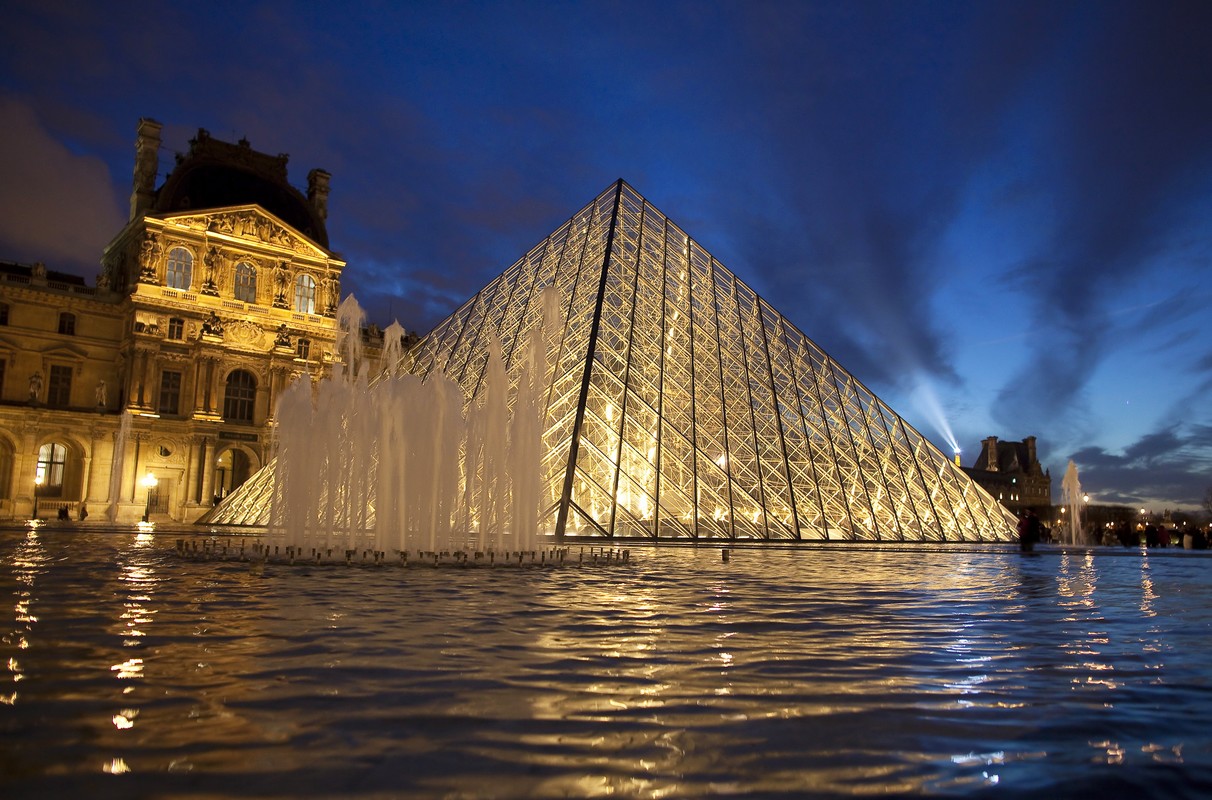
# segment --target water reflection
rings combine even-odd
[[[30,793],[53,777],[57,789],[81,789],[101,771],[143,796],[222,796],[235,774],[247,795],[649,796],[958,793],[989,785],[1024,796],[1043,793],[1053,781],[1108,781],[1154,765],[1178,765],[1192,781],[1211,776],[1212,744],[1203,721],[1212,704],[1204,667],[1212,652],[1212,597],[1202,559],[1047,553],[1029,559],[1010,551],[736,551],[722,564],[716,549],[636,548],[634,567],[607,570],[481,571],[269,567],[256,575],[243,563],[179,563],[161,535],[66,535],[44,531],[0,534],[3,586],[15,605],[3,652],[12,680],[5,724],[20,771],[0,787]]]

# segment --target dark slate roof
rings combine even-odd
[[[1033,472],[1026,442],[1006,441],[998,440],[997,447],[998,472],[1005,473],[1029,474]],[[989,471],[988,454],[987,448],[982,448],[972,467],[973,470]],[[1038,472],[1037,464],[1034,472]]]
[[[245,139],[235,145],[212,138],[207,131],[200,129],[197,136],[191,140],[189,154],[178,154],[176,165],[157,193],[152,212],[179,212],[253,204],[261,206],[323,247],[328,248],[328,238],[325,225],[305,196],[287,181],[287,154],[273,156],[255,151]]]

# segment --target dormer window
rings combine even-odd
[[[256,272],[254,267],[246,262],[242,262],[237,265],[235,272],[234,289],[235,298],[240,301],[251,303],[256,303]]]
[[[182,247],[175,247],[170,250],[166,264],[166,284],[169,288],[186,290],[190,288],[192,277],[193,255],[186,249]]]

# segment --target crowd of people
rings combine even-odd
[[[1208,536],[1202,527],[1183,527],[1149,524],[1134,526],[1125,521],[1108,527],[1092,538],[1094,543],[1109,546],[1160,548],[1172,547],[1193,550],[1204,550],[1208,548]],[[1052,542],[1052,532],[1039,518],[1035,511],[1030,509],[1020,513],[1017,530],[1020,550],[1030,553],[1039,542]]]

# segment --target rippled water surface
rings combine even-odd
[[[2,630],[8,681],[0,689],[0,797],[620,797],[893,795],[1084,796],[1206,796],[1212,789],[1212,559],[1181,551],[1046,552],[834,549],[735,550],[725,563],[718,548],[631,547],[630,567],[527,569],[299,567],[179,561],[172,548],[176,535],[46,529],[0,531],[0,588],[8,603]]]

